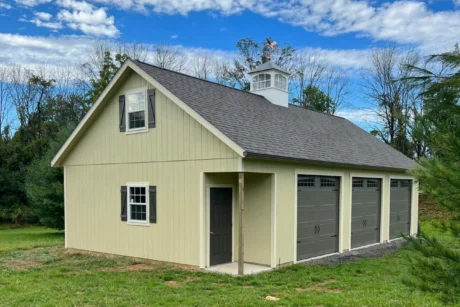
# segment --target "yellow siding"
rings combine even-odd
[[[245,173],[245,188],[244,233],[245,235],[244,258],[246,262],[268,265],[271,265],[271,226],[272,186],[272,176],[267,174],[257,174]]]
[[[271,233],[272,179],[272,175],[268,174],[257,174],[245,173],[245,186],[244,191],[245,199],[244,222],[244,258],[245,262],[267,265],[271,265],[270,261],[271,257]],[[206,193],[207,197],[206,204],[206,217],[205,221],[206,225],[204,234],[206,245],[206,254],[205,266],[209,265],[209,198],[209,187],[228,186],[233,188],[233,261],[238,261],[238,237],[239,221],[238,216],[239,212],[238,193],[238,173],[217,173],[215,174],[206,174],[205,179]]]
[[[63,165],[79,165],[121,163],[175,161],[213,159],[225,159],[239,157],[236,153],[190,116],[164,95],[157,90],[156,97],[156,128],[151,129],[146,133],[128,134],[119,132],[119,120],[118,97],[127,91],[142,88],[153,88],[140,76],[133,72],[110,99],[107,104],[65,160]]]
[[[390,177],[407,176],[403,173],[380,171],[370,171],[365,169],[324,166],[296,163],[280,162],[265,160],[243,159],[243,168],[245,172],[273,173],[276,177],[276,248],[275,255],[276,263],[290,263],[295,261],[294,248],[295,241],[296,213],[295,195],[296,193],[296,172],[307,171],[312,174],[316,171],[321,174],[329,172],[334,173],[341,173],[343,177],[340,210],[340,229],[339,238],[340,242],[339,247],[341,251],[349,250],[351,244],[350,240],[351,224],[351,187],[350,176],[357,176],[382,177],[383,187],[382,196],[383,194],[382,207],[383,216],[381,225],[382,231],[382,241],[388,240],[389,234],[389,183]],[[415,234],[418,220],[418,203],[417,190],[418,184],[414,183],[412,206],[411,234]]]
[[[235,172],[241,164],[241,158],[233,151],[161,93],[156,91],[156,127],[147,132],[129,135],[119,132],[118,123],[118,96],[129,90],[150,86],[138,74],[132,73],[127,80],[109,100],[103,110],[82,137],[64,162],[66,195],[66,237],[67,247],[200,266],[200,215],[202,196],[200,192],[202,172]],[[125,222],[120,221],[120,187],[128,184],[141,182],[157,186],[157,210],[158,222],[149,226],[129,225]]]

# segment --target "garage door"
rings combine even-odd
[[[410,216],[411,198],[412,184],[411,180],[401,180],[391,179],[390,198],[390,239],[398,238],[403,234],[410,234]]]
[[[339,207],[339,193],[340,179],[336,177],[312,176],[299,175],[298,179],[297,216],[297,261],[317,256],[333,253],[338,251],[338,235],[339,229],[338,225]]]
[[[351,247],[354,248],[380,242],[380,222],[381,200],[381,179],[365,178],[353,178],[352,183],[352,209],[351,242]]]

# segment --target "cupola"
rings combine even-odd
[[[250,92],[264,96],[268,100],[272,103],[278,105],[285,107],[288,107],[289,98],[288,91],[288,79],[290,74],[272,62],[267,62],[260,65],[249,73],[251,82],[250,83]]]

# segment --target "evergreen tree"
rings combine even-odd
[[[422,167],[413,170],[413,174],[419,180],[421,189],[425,193],[434,197],[439,205],[447,208],[457,213],[456,217],[440,225],[441,230],[449,232],[455,239],[448,242],[422,233],[418,238],[409,238],[414,248],[421,253],[413,259],[412,271],[413,277],[409,283],[423,290],[442,294],[445,301],[460,304],[460,158],[460,108],[459,104],[460,94],[460,53],[457,47],[455,51],[433,56],[429,60],[445,68],[444,73],[440,75],[422,68],[410,67],[420,76],[411,78],[413,82],[424,89],[423,94],[426,108],[423,123],[417,132],[424,137],[432,153],[432,157],[419,160]]]

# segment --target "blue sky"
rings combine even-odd
[[[359,70],[368,67],[370,50],[389,43],[404,48],[414,48],[424,55],[450,50],[460,39],[460,0],[402,1],[328,0],[292,0],[286,1],[264,0],[59,0],[0,0],[0,66],[9,64],[34,65],[45,63],[52,66],[67,65],[85,61],[95,40],[134,42],[150,44],[163,43],[179,46],[184,53],[209,53],[218,57],[231,60],[235,52],[235,44],[240,38],[251,37],[259,41],[269,36],[279,43],[289,43],[299,50],[309,50],[320,54],[328,64],[351,72],[353,79]]]

